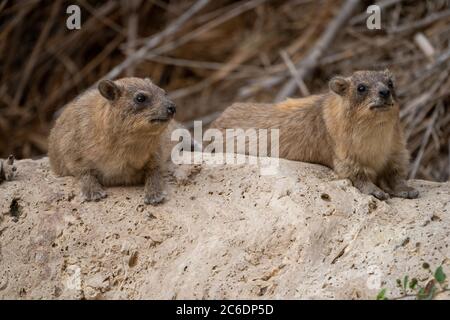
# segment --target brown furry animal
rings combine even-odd
[[[276,128],[280,130],[279,157],[287,159],[320,164],[330,167],[342,178],[349,178],[361,192],[372,195],[380,199],[387,199],[389,195],[406,198],[416,198],[419,192],[406,185],[405,181],[409,159],[399,119],[399,108],[396,98],[392,76],[388,70],[383,72],[371,71],[359,71],[348,77],[334,77],[329,84],[330,92],[298,99],[292,99],[276,104],[237,103],[227,108],[211,127],[223,130],[227,128],[240,128],[244,129],[254,128],[265,129]]]
[[[1,184],[4,180],[9,181],[13,180],[17,173],[17,169],[14,165],[14,160],[15,160],[13,155],[10,155],[7,160],[4,161],[0,160],[0,182]]]
[[[169,142],[167,132],[169,124],[176,110],[175,104],[169,100],[164,90],[153,84],[150,79],[132,78],[124,78],[116,81],[104,80],[100,82],[97,89],[89,90],[68,104],[58,119],[49,136],[49,155],[51,167],[56,174],[63,176],[71,175],[80,179],[82,195],[86,201],[102,199],[107,196],[102,186],[145,184],[145,203],[154,205],[164,201],[162,170],[162,148]]]

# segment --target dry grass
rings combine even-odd
[[[448,180],[450,168],[450,97],[450,7],[447,0],[422,1],[382,0],[382,31],[370,31],[365,26],[365,9],[372,1],[359,1],[356,8],[332,34],[331,42],[312,59],[310,55],[351,0],[288,0],[212,1],[202,0],[180,1],[91,1],[85,0],[75,1],[82,9],[82,28],[78,32],[65,29],[66,7],[74,1],[0,0],[0,157],[13,153],[18,157],[31,157],[46,153],[46,140],[55,112],[82,91],[106,76],[149,76],[158,84],[169,90],[179,106],[179,120],[187,122],[200,118],[210,120],[224,107],[236,100],[271,101],[289,94],[298,95],[325,90],[329,78],[336,74],[348,74],[355,70],[390,68],[397,77],[396,85],[402,106],[401,118],[405,124],[412,157],[411,176],[440,181]]]

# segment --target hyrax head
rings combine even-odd
[[[363,113],[371,114],[381,112],[390,111],[398,108],[394,87],[393,76],[388,69],[384,71],[358,71],[354,73],[349,77],[345,77],[337,76],[331,79],[329,85],[330,89],[335,93],[341,96],[348,104],[352,108]]]
[[[138,131],[143,130],[158,133],[165,128],[176,112],[176,106],[168,97],[164,90],[152,83],[151,79],[145,78],[146,79],[130,77],[131,78],[123,78],[115,81],[107,80],[100,81],[98,85],[98,89],[100,93],[108,102],[110,106],[111,112],[120,116],[128,127],[128,130],[134,129]]]

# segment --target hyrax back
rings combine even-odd
[[[161,168],[162,163],[161,154],[162,144],[167,143],[163,138],[176,109],[174,103],[168,99],[165,92],[148,79],[134,78],[124,78],[116,81],[102,80],[96,89],[89,90],[68,104],[57,121],[49,136],[49,156],[51,166],[55,173],[62,176],[71,175],[80,179],[83,197],[87,200],[97,200],[106,196],[102,186],[138,184],[145,182],[145,202],[153,204],[161,202],[164,198],[162,187]]]
[[[388,70],[382,72],[374,71],[359,71],[348,77],[335,77],[329,82],[330,92],[299,99],[292,99],[276,104],[257,104],[247,103],[235,104],[225,110],[222,114],[210,127],[224,130],[228,128],[255,129],[279,129],[279,156],[287,159],[322,164],[334,169],[341,178],[348,178],[363,192],[384,200],[390,195],[411,198],[418,197],[418,192],[406,185],[405,181],[409,157],[399,119],[399,108],[396,98],[392,76]]]

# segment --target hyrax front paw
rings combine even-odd
[[[83,190],[82,191],[82,197],[84,201],[98,201],[107,197],[107,194],[105,190],[99,186],[97,187],[93,187]]]
[[[401,189],[396,190],[392,192],[392,195],[396,197],[404,198],[409,199],[415,199],[419,196],[419,192],[415,189],[414,188],[405,186]]]
[[[386,200],[390,198],[389,194],[385,192],[374,184],[372,183],[360,183],[355,185],[358,187],[358,188],[362,193],[371,195],[380,200]]]
[[[390,198],[389,194],[387,193],[386,193],[380,189],[373,189],[373,190],[369,192],[369,194],[375,197],[380,200],[386,200]]]
[[[145,196],[144,203],[148,205],[157,205],[163,203],[166,197],[166,194],[163,192],[152,192],[154,193],[146,194]]]

